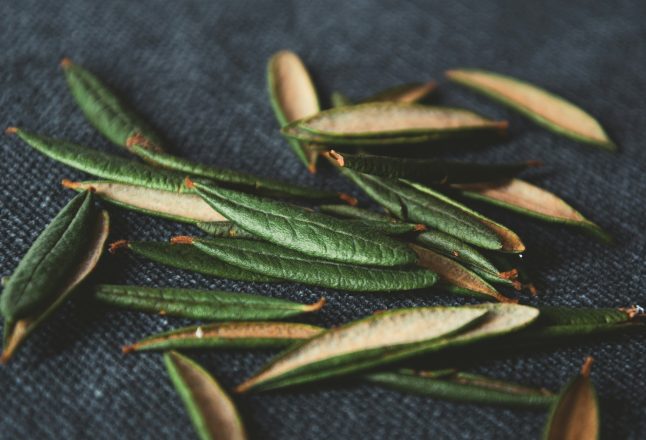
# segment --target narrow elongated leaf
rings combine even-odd
[[[188,413],[201,440],[243,440],[247,438],[242,422],[233,403],[213,377],[195,362],[176,352],[172,351],[164,354],[164,361],[172,382],[187,408]]]
[[[502,245],[498,250],[505,252],[518,253],[525,251],[525,246],[517,234],[508,228],[494,221],[458,202],[427,186],[402,179],[401,181],[421,192],[446,203],[466,214],[473,216],[497,236]]]
[[[474,294],[501,302],[518,302],[501,294],[492,286],[477,275],[455,261],[418,245],[411,244],[411,248],[415,251],[418,256],[418,265],[437,273],[441,282],[455,289],[459,292],[466,292],[470,294]]]
[[[349,224],[338,219],[283,202],[220,188],[199,182],[193,183],[189,182],[200,196],[212,207],[240,227],[267,241],[316,257],[339,262],[385,266],[395,266],[414,262],[415,256],[405,245],[393,239],[358,226]]]
[[[5,319],[10,322],[36,314],[46,308],[58,294],[60,288],[77,268],[79,263],[78,257],[86,248],[87,239],[96,223],[96,214],[92,192],[85,191],[72,199],[50,223],[34,242],[14,271],[0,298],[0,308]]]
[[[444,107],[437,107],[403,103],[394,103],[369,103],[326,110],[291,123],[286,127],[297,127],[308,132],[340,140],[345,139],[373,139],[377,138],[394,139],[405,137],[425,137],[429,139],[446,136],[456,133],[475,132],[485,130],[493,130],[497,131],[506,129],[507,121],[492,121],[468,110]]]
[[[430,81],[425,83],[411,83],[401,84],[381,91],[370,97],[360,101],[360,103],[381,102],[415,103],[421,101],[434,91],[437,87],[437,83],[434,81]]]
[[[588,357],[581,369],[579,376],[572,380],[562,392],[558,400],[553,407],[549,418],[544,437],[547,440],[596,440],[599,435],[599,412],[595,390],[589,377],[592,358]]]
[[[486,95],[517,110],[548,129],[583,142],[589,143],[610,150],[615,150],[616,146],[608,137],[601,126],[592,116],[573,104],[532,84],[507,76],[487,71],[472,69],[447,70],[446,74],[449,79]]]
[[[154,189],[143,186],[107,181],[96,181],[74,182],[65,179],[61,182],[63,186],[77,191],[92,190],[95,195],[116,205],[129,209],[178,221],[191,223],[202,222],[223,222],[227,220],[207,204],[198,196],[194,194],[182,193]]]
[[[273,277],[262,275],[253,271],[244,270],[236,265],[232,265],[190,246],[175,246],[165,242],[137,242],[119,241],[110,246],[112,252],[121,247],[126,247],[136,254],[155,262],[173,267],[227,279],[255,282],[275,282],[280,281]]]
[[[315,114],[320,111],[320,106],[315,88],[309,73],[298,55],[290,51],[284,50],[273,55],[268,62],[267,73],[268,90],[272,107],[281,127],[289,123]],[[290,140],[290,145],[298,157],[307,167],[310,172],[315,172],[318,153],[315,147],[295,140]]]
[[[96,220],[88,236],[84,237],[86,246],[84,250],[75,255],[77,262],[74,270],[62,284],[58,286],[56,293],[42,311],[21,318],[13,322],[5,318],[4,333],[3,338],[5,347],[0,359],[0,363],[6,363],[26,338],[66,300],[95,268],[104,250],[104,246],[109,233],[109,216],[107,211],[102,211]]]
[[[457,332],[486,314],[485,310],[469,307],[417,307],[419,308],[393,310],[374,315],[325,332],[294,348],[285,352],[272,361],[258,374],[237,387],[238,393],[254,389],[268,389],[290,380],[289,384],[300,383],[312,380],[310,375],[315,372],[318,379],[361,370],[368,363],[378,363],[381,356],[390,351],[437,339]]]
[[[175,237],[171,241],[178,244],[191,244],[200,250],[219,259],[248,271],[253,271],[264,276],[274,277],[300,283],[349,291],[368,292],[396,291],[418,289],[432,286],[437,279],[436,273],[420,268],[391,268],[360,266],[337,263],[319,259],[270,243],[244,239],[227,239],[223,238],[205,239],[190,237]]]
[[[471,213],[460,209],[439,198],[422,192],[397,181],[378,177],[353,171],[346,168],[341,168],[342,172],[361,188],[366,194],[394,215],[403,220],[422,223],[428,226],[480,247],[497,250],[503,246],[501,238],[477,217]]]
[[[146,149],[139,144],[139,140],[136,136],[128,139],[128,147],[130,151],[152,164],[188,175],[205,178],[229,187],[270,196],[321,200],[350,199],[347,195],[300,186],[293,183],[264,178],[251,174],[229,169],[220,168],[210,165],[195,162],[175,156]]]
[[[608,241],[608,235],[597,225],[586,218],[560,198],[548,191],[520,179],[511,179],[500,183],[489,183],[453,185],[453,187],[459,189],[464,196],[494,204],[529,216],[550,222],[559,223],[580,227]]]
[[[346,167],[359,172],[395,179],[401,178],[425,184],[444,183],[466,183],[499,181],[506,178],[512,177],[529,168],[537,165],[537,161],[531,161],[520,163],[491,165],[451,161],[446,161],[435,159],[417,159],[401,158],[363,154],[358,155],[345,153],[341,154],[331,149],[328,153],[340,167]]]
[[[190,289],[166,288],[154,288],[139,286],[117,285],[97,285],[94,290],[94,297],[101,302],[111,305],[128,309],[201,320],[251,320],[280,319],[304,313],[320,310],[326,302],[323,298],[315,304],[307,305],[279,299],[235,292],[209,291]]]
[[[103,135],[113,143],[125,147],[127,139],[131,136],[137,134],[142,140],[142,145],[151,150],[161,151],[165,149],[160,136],[91,72],[74,63],[68,58],[64,58],[61,63],[70,90],[76,101],[90,123]]]
[[[16,134],[25,142],[39,152],[57,161],[74,168],[102,178],[128,184],[139,185],[160,190],[179,192],[188,191],[183,184],[186,175],[157,168],[134,161],[68,142],[34,134],[14,127],[7,128],[5,133]]]
[[[191,326],[153,335],[131,345],[123,347],[123,352],[128,353],[134,351],[180,349],[231,348],[265,348],[286,347],[300,341],[310,339],[326,329],[310,325],[298,323],[268,322],[225,322],[225,323]]]
[[[501,406],[515,407],[539,408],[548,406],[554,403],[556,396],[547,390],[528,387],[479,375],[459,372],[437,374],[433,371],[416,371],[402,370],[373,373],[363,376],[365,380],[403,392],[408,392],[441,399],[445,399],[460,402]]]
[[[398,219],[389,216],[385,214],[359,208],[355,206],[341,205],[321,205],[318,209],[322,212],[340,217],[351,218],[353,222],[381,230],[383,232],[394,235],[409,232],[418,232],[426,230],[426,226],[422,224],[406,223]]]

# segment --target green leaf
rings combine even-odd
[[[329,191],[300,186],[293,183],[264,178],[251,174],[233,170],[220,168],[209,165],[198,163],[164,153],[152,151],[140,146],[136,137],[129,140],[129,147],[130,151],[152,164],[196,177],[203,177],[228,187],[275,197],[287,197],[318,200],[330,200],[347,199],[347,195]]]
[[[40,312],[49,305],[59,292],[60,287],[65,284],[70,275],[75,272],[79,264],[79,257],[87,247],[87,239],[96,223],[96,212],[92,193],[86,190],[72,199],[50,223],[31,246],[14,271],[0,298],[0,307],[6,320],[12,322]]]
[[[443,399],[459,402],[512,407],[539,408],[551,405],[555,400],[555,395],[547,390],[531,388],[524,386],[479,375],[457,372],[446,374],[444,370],[439,374],[435,371],[415,371],[402,369],[402,370],[373,373],[362,377],[369,382],[388,387],[403,392],[418,394],[434,398]]]
[[[482,117],[468,110],[403,103],[369,103],[325,110],[313,116],[295,121],[285,126],[282,131],[286,136],[303,141],[318,143],[368,145],[426,142],[450,137],[470,135],[488,131],[504,131],[508,125],[506,121],[493,121]]]
[[[574,139],[610,150],[615,150],[616,146],[608,137],[601,126],[592,116],[573,104],[543,89],[512,77],[476,69],[459,69],[447,71],[446,75],[449,79],[486,95],[495,100],[511,107],[553,132],[559,133]]]
[[[201,440],[242,440],[246,439],[245,429],[233,403],[213,377],[195,362],[176,352],[172,351],[164,353],[164,361],[172,382],[183,401],[197,433]]]
[[[525,251],[525,246],[518,235],[508,228],[494,221],[458,202],[427,186],[402,179],[401,182],[413,188],[422,193],[445,203],[462,212],[466,215],[474,217],[483,225],[498,237],[498,240],[502,243],[502,247],[497,249],[503,252],[518,253]],[[465,237],[456,237],[463,239]]]
[[[298,323],[270,322],[226,322],[221,323],[186,327],[153,335],[123,348],[124,353],[150,350],[222,348],[226,349],[237,348],[245,349],[252,348],[273,348],[287,347],[297,342],[309,339],[325,330],[320,327]]]
[[[402,158],[364,154],[355,155],[345,153],[341,154],[332,150],[327,153],[341,167],[349,168],[355,171],[393,179],[401,178],[426,184],[443,183],[466,183],[499,181],[499,180],[514,176],[528,168],[536,166],[537,161],[529,161],[520,163],[492,165],[431,159],[418,159]]]
[[[561,393],[557,402],[553,405],[544,436],[545,440],[593,440],[599,438],[599,411],[596,394],[589,377],[592,358],[588,356],[579,375],[571,381]]]
[[[43,154],[55,160],[71,167],[102,178],[128,184],[139,185],[154,189],[176,192],[187,192],[184,182],[185,175],[170,171],[157,168],[134,161],[68,142],[42,136],[13,127],[9,127],[6,132],[10,134],[16,134],[31,147]]]
[[[40,311],[20,318],[16,322],[5,318],[3,339],[5,347],[0,359],[0,363],[6,363],[29,335],[43,322],[62,305],[65,301],[87,277],[94,269],[103,253],[105,243],[109,233],[109,216],[107,211],[102,211],[95,219],[92,227],[83,240],[85,246],[73,255],[65,255],[66,258],[74,258],[76,262],[73,270],[62,283],[57,286],[53,285],[47,286],[49,290],[54,292]],[[5,287],[3,299],[8,292]]]
[[[271,105],[281,127],[293,121],[316,114],[321,110],[315,87],[309,74],[301,59],[294,52],[283,50],[276,53],[270,58],[267,68],[267,82]],[[306,143],[302,143],[291,139],[289,143],[295,153],[306,166],[310,172],[316,172],[316,160],[318,156],[317,148]]]
[[[501,238],[478,218],[474,215],[458,208],[437,197],[427,194],[396,181],[356,172],[342,167],[341,171],[363,190],[370,197],[394,215],[403,220],[422,223],[428,226],[480,247],[497,250],[502,248]]]
[[[288,350],[273,360],[258,374],[237,387],[236,391],[243,392],[253,389],[269,389],[288,384],[303,383],[312,380],[312,373],[319,379],[355,372],[380,363],[383,356],[393,351],[431,341],[456,333],[486,314],[486,310],[469,307],[418,307],[409,309],[401,309],[383,312],[327,331],[294,348]]]
[[[123,147],[127,146],[127,139],[135,134],[142,140],[142,145],[151,150],[161,151],[165,149],[160,136],[144,121],[122,101],[92,73],[68,59],[63,58],[61,65],[71,92],[79,106],[91,124],[103,135],[112,142]]]
[[[212,224],[225,223],[226,219],[207,204],[198,196],[194,194],[180,193],[149,188],[145,186],[120,183],[109,181],[95,181],[73,182],[65,179],[61,182],[63,186],[77,191],[92,190],[95,195],[111,203],[124,208],[177,221],[190,223],[205,222]]]
[[[100,302],[119,307],[128,309],[200,320],[253,320],[280,319],[301,314],[320,310],[326,302],[323,298],[315,304],[307,305],[279,299],[235,292],[212,291],[172,288],[154,288],[139,286],[117,285],[97,285],[94,290],[94,297]]]
[[[400,220],[384,214],[348,205],[320,205],[319,210],[324,213],[344,218],[354,219],[357,223],[361,222],[367,226],[371,226],[383,231],[383,232],[395,235],[400,233],[425,231],[426,226],[422,224],[406,223]]]
[[[178,246],[163,242],[149,242],[143,241],[139,242],[117,241],[110,246],[112,252],[121,247],[126,247],[136,254],[155,262],[177,268],[228,279],[255,282],[275,282],[280,281],[273,277],[265,276],[255,272],[242,269],[236,265],[232,265],[190,246]]]
[[[368,98],[361,100],[360,103],[381,102],[415,103],[421,101],[436,90],[438,84],[434,81],[428,81],[430,82],[422,83],[418,82],[401,84],[383,90]]]
[[[419,289],[433,285],[438,277],[433,272],[419,268],[391,268],[360,266],[337,263],[311,257],[295,251],[270,243],[244,239],[204,239],[192,237],[176,237],[171,240],[179,244],[191,244],[202,251],[235,266],[267,276],[294,282],[349,291],[368,292],[383,292]]]
[[[470,184],[452,185],[464,196],[489,203],[532,217],[549,222],[569,225],[579,227],[607,241],[612,239],[599,226],[587,219],[563,200],[552,193],[544,189],[520,179],[511,179],[503,182],[493,183]]]
[[[381,236],[373,231],[354,225],[349,224],[333,217],[307,210],[301,207],[270,199],[242,193],[197,182],[193,184],[197,193],[212,207],[240,227],[253,234],[270,242],[316,257],[339,262],[385,266],[394,266],[415,262],[415,256],[404,244],[386,236]]]
[[[501,294],[492,286],[477,275],[455,261],[436,253],[431,250],[417,245],[411,244],[411,248],[415,251],[418,256],[418,265],[437,273],[441,283],[449,286],[449,290],[458,293],[474,294],[480,297],[491,299],[501,302],[518,302]]]
[[[228,221],[222,222],[201,222],[196,224],[196,226],[208,234],[212,236],[218,237],[241,238],[258,239],[255,235],[240,228],[233,223]]]

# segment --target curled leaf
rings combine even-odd
[[[199,437],[203,440],[242,440],[246,439],[245,429],[233,403],[213,377],[195,362],[176,352],[172,351],[164,354],[164,361],[172,382],[185,405]]]
[[[120,183],[108,181],[95,181],[73,182],[66,179],[61,182],[63,186],[77,191],[92,190],[96,196],[122,207],[133,210],[174,220],[191,223],[200,222],[223,222],[227,220],[207,204],[198,196],[193,194],[173,192],[149,188],[145,186]]]
[[[124,354],[135,351],[153,350],[215,348],[263,348],[286,347],[296,342],[305,340],[317,335],[322,332],[323,328],[305,324],[297,323],[269,322],[226,322],[214,324],[190,326],[150,336],[131,345],[123,347]]]
[[[476,69],[447,70],[446,74],[449,79],[473,89],[515,109],[550,130],[586,143],[592,144],[610,150],[615,150],[616,146],[609,138],[598,122],[591,116],[580,108],[558,96],[536,86],[512,77]]]
[[[535,218],[550,222],[566,224],[580,227],[607,240],[610,238],[599,226],[587,219],[563,200],[552,193],[544,189],[520,179],[511,179],[506,181],[497,183],[464,184],[454,185],[464,196],[494,204]]]
[[[184,245],[190,244],[207,254],[246,271],[255,272],[263,276],[273,277],[295,282],[349,291],[368,292],[385,292],[417,289],[433,285],[438,278],[433,272],[420,268],[397,267],[393,268],[352,265],[333,262],[316,258],[270,243],[255,240],[218,238],[206,239],[182,236],[171,239],[173,243]]]
[[[588,357],[581,369],[580,375],[573,379],[563,391],[552,408],[544,436],[545,440],[596,440],[599,435],[599,412],[596,394],[589,377],[592,358]]]
[[[455,333],[484,315],[487,311],[466,307],[420,307],[409,309],[401,309],[384,312],[325,332],[284,353],[270,363],[258,374],[237,387],[238,393],[254,389],[265,389],[305,382],[326,377],[358,371],[380,363],[382,356],[390,351],[437,339]]]
[[[307,305],[279,299],[236,292],[210,291],[191,289],[165,288],[153,288],[140,286],[118,285],[97,285],[94,290],[94,297],[101,302],[111,305],[128,309],[201,320],[251,320],[280,319],[300,314],[319,310],[326,303],[323,298],[315,304]]]
[[[307,70],[300,58],[294,52],[283,50],[275,54],[270,58],[267,69],[267,81],[272,107],[281,127],[293,121],[313,115],[321,111],[315,87]],[[311,172],[315,172],[318,153],[316,148],[306,143],[302,143],[295,140],[290,140],[290,145],[298,157],[308,168]]]

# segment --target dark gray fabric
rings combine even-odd
[[[491,117],[509,118],[512,128],[509,142],[495,147],[451,152],[456,157],[491,161],[543,159],[547,167],[534,173],[535,181],[556,192],[612,233],[618,244],[610,248],[580,233],[489,209],[482,210],[517,230],[530,248],[525,257],[536,276],[541,295],[529,303],[580,306],[624,306],[645,301],[646,157],[643,136],[646,118],[642,92],[646,88],[645,5],[644,1],[387,1],[286,2],[282,1],[163,2],[147,1],[4,1],[0,21],[0,124],[14,125],[110,151],[118,151],[88,125],[69,94],[57,62],[66,55],[100,75],[166,135],[179,155],[307,185],[359,193],[330,169],[310,177],[280,136],[266,96],[264,71],[267,58],[278,49],[290,48],[301,54],[312,71],[323,98],[336,88],[357,99],[395,83],[440,78],[444,69],[461,66],[481,67],[525,78],[574,101],[598,117],[622,150],[614,155],[556,136],[495,104],[458,87],[443,82],[439,102],[471,108]],[[92,303],[84,290],[31,338],[9,366],[0,369],[0,438],[77,438],[194,438],[190,422],[166,375],[159,353],[123,356],[118,347],[148,334],[188,323],[182,320],[109,310]],[[547,414],[448,403],[356,383],[234,398],[254,439],[386,438],[537,438]],[[485,362],[479,371],[556,390],[575,374],[587,353],[597,358],[592,375],[601,399],[604,438],[643,438],[646,431],[646,388],[643,338],[629,338]],[[14,138],[1,137],[0,269],[8,276],[35,237],[73,194],[58,185],[62,178],[82,179],[88,177],[39,155]],[[322,312],[303,321],[331,326],[386,308],[417,305],[466,303],[466,299],[437,294],[353,295],[294,285],[252,285],[210,278],[149,263],[127,254],[105,256],[94,279],[104,282],[229,289],[310,302],[325,294],[330,303]],[[259,368],[274,352],[195,352],[195,357],[229,388]],[[165,239],[176,234],[198,232],[192,228],[112,208],[112,239]]]

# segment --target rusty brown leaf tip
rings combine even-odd
[[[316,163],[312,162],[307,165],[307,169],[310,174],[316,174],[317,170]]]
[[[623,312],[627,315],[629,319],[640,318],[646,318],[646,312],[643,307],[640,306],[636,304],[632,306],[624,308],[619,308],[619,310]]]
[[[195,188],[195,183],[187,176],[184,180],[184,184],[187,188],[192,190],[193,189]]]
[[[132,345],[126,345],[122,347],[121,348],[123,354],[128,354],[133,352],[136,351],[136,345],[134,344]]]
[[[307,311],[313,311],[311,312],[317,311],[323,308],[327,302],[325,298],[321,297],[318,301],[305,307],[306,312]]]
[[[128,240],[118,240],[118,241],[111,243],[108,248],[108,252],[113,255],[118,250],[125,247],[128,247]]]
[[[5,352],[3,352],[1,356],[0,354],[0,364],[2,365],[6,365],[8,362],[10,358],[10,354]]]
[[[511,270],[503,272],[500,272],[499,275],[501,278],[506,279],[513,280],[517,278],[519,273],[517,269],[511,269]]]
[[[338,193],[339,198],[343,201],[352,206],[356,206],[358,204],[358,200],[354,197],[348,194],[344,193]]]
[[[65,58],[62,58],[59,64],[64,69],[71,67],[73,64],[72,60],[68,57],[63,57]]]
[[[62,179],[61,184],[63,187],[71,189],[74,189],[79,187],[79,183],[78,182],[74,182],[68,179]]]
[[[590,372],[592,364],[593,364],[594,360],[592,356],[588,356],[585,360],[581,368],[580,374],[584,377],[589,377]]]
[[[12,127],[7,127],[5,130],[5,134],[10,135],[14,135],[18,133],[19,129],[16,127],[10,126]]]
[[[345,163],[343,156],[339,154],[333,150],[330,150],[327,154],[331,159],[335,160],[340,167],[343,167]]]
[[[193,244],[194,239],[190,236],[175,236],[170,239],[170,243],[173,244]]]
[[[420,232],[427,230],[427,227],[423,224],[416,224],[413,231]]]

